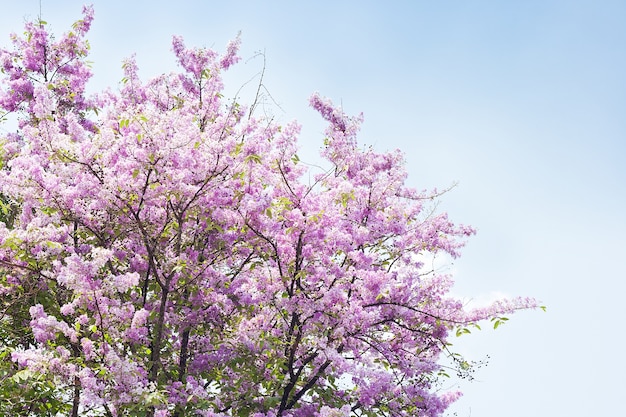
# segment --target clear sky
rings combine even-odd
[[[244,62],[258,51],[266,51],[265,85],[280,107],[272,110],[282,120],[298,119],[303,125],[301,160],[314,161],[322,139],[323,122],[307,105],[308,96],[316,90],[342,104],[347,113],[365,112],[361,141],[382,151],[399,147],[406,152],[409,183],[419,189],[459,185],[442,199],[441,210],[448,210],[453,220],[474,225],[480,231],[453,266],[458,284],[454,292],[478,301],[498,294],[535,296],[548,306],[548,312],[520,312],[496,331],[487,330],[457,339],[461,349],[477,360],[490,355],[489,366],[480,370],[474,383],[462,385],[466,395],[451,409],[460,417],[597,416],[622,414],[626,369],[623,324],[626,308],[626,2],[605,0],[445,1],[142,1],[94,0],[96,17],[90,37],[93,51],[94,90],[116,85],[121,78],[121,60],[134,52],[145,77],[173,69],[175,63],[170,51],[171,35],[183,35],[188,45],[209,46],[223,52],[226,42],[242,30]],[[9,32],[21,32],[23,19],[39,15],[39,0],[5,1],[0,1],[0,44],[7,45]],[[59,33],[80,15],[82,1],[41,0],[43,17]],[[240,64],[227,81],[232,92],[263,67],[259,58]]]

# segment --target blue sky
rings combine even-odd
[[[95,75],[93,89],[116,85],[121,76],[121,59],[136,52],[142,75],[149,76],[175,68],[169,49],[172,34],[183,35],[189,45],[216,47],[220,51],[241,29],[244,61],[263,50],[266,57],[265,84],[280,107],[272,110],[280,120],[298,119],[303,125],[301,159],[315,161],[325,123],[306,104],[314,90],[335,100],[349,113],[365,112],[361,141],[380,150],[399,148],[406,152],[409,183],[419,189],[448,186],[457,181],[459,186],[442,198],[441,209],[449,211],[453,220],[474,225],[480,231],[453,266],[457,281],[456,293],[479,300],[500,294],[536,296],[548,306],[548,312],[522,312],[496,331],[487,330],[458,339],[459,347],[479,360],[490,354],[489,366],[480,370],[475,381],[462,387],[466,394],[451,411],[462,417],[517,417],[615,415],[621,410],[626,366],[621,353],[626,351],[621,329],[626,295],[626,163],[626,1],[529,0],[522,2],[470,1],[232,1],[94,1],[96,17],[90,37]],[[39,15],[39,0],[4,2],[0,16],[0,44],[6,44],[9,31],[20,32],[23,19]],[[42,1],[43,18],[61,33],[80,15],[82,1]],[[263,61],[257,58],[241,63],[227,79],[232,92],[261,69]]]

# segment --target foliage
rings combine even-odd
[[[88,97],[84,90],[91,73],[86,60],[89,46],[85,38],[93,17],[92,8],[84,8],[84,16],[58,42],[47,32],[45,22],[28,23],[23,36],[12,35],[14,49],[0,51],[1,77],[0,110],[17,115],[19,128],[2,139],[0,251],[0,357],[0,413],[4,415],[168,416],[388,416],[405,415],[438,416],[459,394],[439,391],[438,381],[446,375],[439,361],[442,354],[452,357],[462,371],[471,365],[450,351],[449,334],[462,334],[485,318],[501,324],[503,314],[537,305],[532,299],[503,300],[486,309],[466,311],[461,302],[447,295],[452,283],[450,277],[426,269],[421,261],[434,253],[456,257],[473,228],[454,225],[445,215],[428,210],[437,193],[419,192],[407,187],[401,152],[381,153],[359,148],[355,140],[362,118],[348,116],[315,93],[309,102],[329,122],[321,154],[332,168],[312,175],[296,155],[297,123],[282,125],[257,115],[242,104],[223,100],[221,74],[237,61],[238,38],[220,55],[209,49],[189,49],[175,36],[172,47],[181,71],[141,82],[134,59],[123,62],[124,77],[119,89]]]

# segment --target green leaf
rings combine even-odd
[[[246,156],[244,159],[245,162],[250,162],[261,163],[262,161],[261,157],[259,155],[255,154],[253,154]]]
[[[184,271],[187,267],[187,263],[185,260],[181,259],[179,259],[173,269],[176,272],[180,272]]]
[[[494,330],[496,329],[501,325],[508,321],[508,318],[504,317],[499,317],[501,318],[496,318],[491,320],[494,321]]]
[[[25,370],[21,370],[14,374],[11,378],[13,381],[18,383],[26,381],[30,379],[35,375],[34,372],[28,369],[23,369]]]
[[[459,337],[463,335],[464,334],[471,334],[471,331],[469,329],[465,328],[458,328],[456,332],[456,336]]]

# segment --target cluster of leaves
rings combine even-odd
[[[348,116],[318,95],[311,96],[311,104],[329,124],[321,154],[331,167],[304,180],[307,169],[296,156],[297,123],[280,125],[239,104],[223,100],[221,74],[237,61],[238,39],[230,43],[224,56],[208,49],[187,48],[180,37],[173,38],[173,49],[181,70],[142,82],[134,59],[126,60],[121,88],[86,98],[84,88],[91,73],[85,61],[89,46],[85,39],[94,11],[85,7],[83,18],[57,43],[42,22],[28,23],[23,37],[12,35],[13,50],[0,50],[0,110],[18,115],[19,128],[1,140],[0,307],[0,378],[0,413],[6,415],[165,416],[439,416],[459,394],[436,391],[441,374],[440,355],[450,354],[448,336],[484,320],[536,305],[530,298],[501,301],[486,309],[466,311],[460,301],[447,295],[452,283],[450,277],[423,268],[423,256],[442,253],[455,257],[473,228],[455,225],[445,216],[426,209],[436,193],[418,192],[406,186],[402,154],[359,149],[355,140],[362,118]]]

